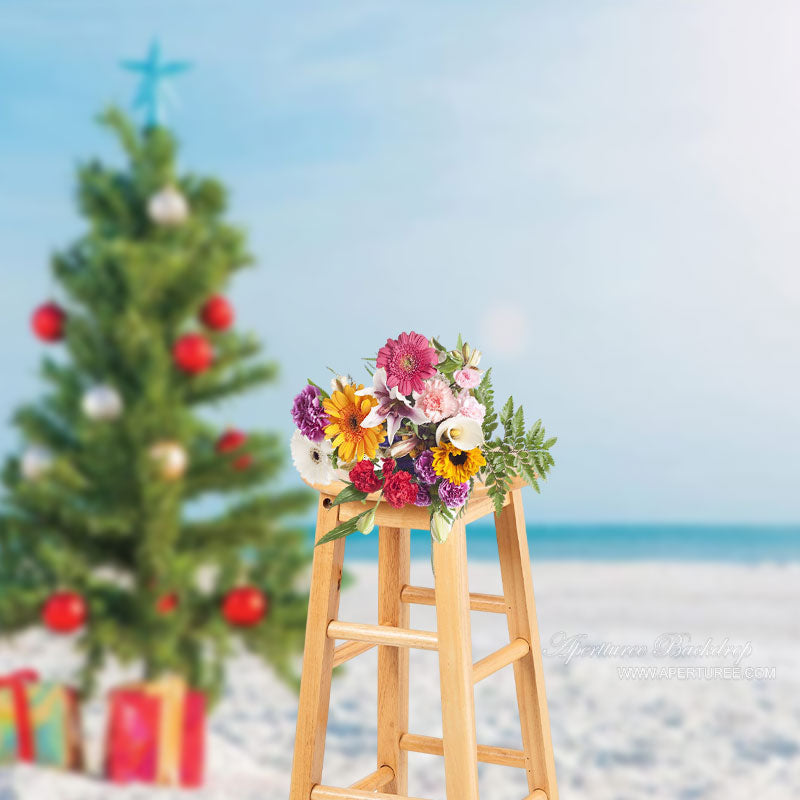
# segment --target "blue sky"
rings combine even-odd
[[[571,3],[377,2],[267,4],[256,2],[5,2],[0,13],[0,238],[3,242],[0,341],[2,418],[37,391],[36,370],[42,347],[28,334],[29,310],[54,291],[46,268],[48,255],[81,230],[73,205],[73,170],[79,158],[119,156],[92,118],[106,103],[130,104],[136,79],[116,67],[120,58],[143,56],[151,37],[160,36],[167,57],[192,59],[196,69],[175,83],[181,100],[170,120],[183,142],[182,165],[219,176],[232,190],[231,216],[248,228],[259,265],[230,288],[242,325],[257,331],[284,366],[276,388],[234,402],[218,416],[221,423],[290,429],[286,408],[306,376],[325,378],[325,365],[352,371],[389,336],[411,328],[453,340],[459,331],[484,351],[500,395],[512,394],[559,436],[556,469],[541,498],[529,499],[528,517],[549,520],[797,521],[800,517],[800,369],[800,247],[796,196],[800,178],[800,96],[799,9],[793,2],[577,2]],[[0,451],[19,446],[15,432],[0,427]]]

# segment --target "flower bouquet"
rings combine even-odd
[[[445,541],[456,519],[463,513],[477,479],[483,482],[499,513],[513,478],[520,476],[536,489],[554,463],[550,450],[557,439],[547,439],[541,420],[526,430],[523,411],[510,397],[498,415],[495,410],[490,370],[480,371],[481,354],[459,338],[456,349],[448,350],[436,340],[411,331],[388,340],[375,357],[365,359],[373,385],[365,387],[348,377],[335,377],[329,393],[311,381],[295,398],[291,413],[297,427],[291,443],[293,461],[304,481],[321,486],[343,479],[347,485],[334,499],[334,504],[364,500],[373,492],[396,509],[410,504],[430,508],[431,532],[436,541]],[[357,531],[368,534],[374,526],[374,506],[333,529],[317,543],[322,544]]]

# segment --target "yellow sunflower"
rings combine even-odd
[[[371,396],[356,396],[355,392],[364,389],[363,385],[345,385],[341,391],[337,390],[332,393],[331,397],[323,401],[323,406],[330,419],[330,423],[324,429],[325,438],[332,440],[332,446],[338,449],[339,461],[344,463],[362,459],[365,455],[371,459],[375,457],[378,444],[384,439],[384,424],[369,428],[361,427],[361,423],[377,403],[377,399]]]
[[[432,447],[433,459],[432,466],[435,473],[453,483],[464,483],[477,473],[487,463],[479,447],[466,451],[461,450],[449,443],[442,443],[439,447]]]

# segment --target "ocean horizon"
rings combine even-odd
[[[800,561],[800,524],[596,523],[539,523],[527,522],[527,534],[532,560],[616,561],[693,561],[731,563],[787,563]],[[495,560],[498,555],[493,524],[473,523],[467,529],[469,557],[474,560]],[[378,538],[376,529],[369,535],[353,534],[348,537],[346,548],[347,559],[363,561],[378,560]],[[430,555],[427,531],[413,531],[411,539],[411,558],[428,559]],[[308,537],[313,543],[313,528]]]

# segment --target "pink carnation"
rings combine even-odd
[[[423,389],[416,402],[415,408],[421,409],[430,422],[439,422],[456,414],[458,409],[458,403],[447,381],[439,377],[435,377],[426,381]]]
[[[467,391],[463,391],[458,396],[457,400],[459,413],[463,416],[477,421],[482,424],[484,420],[486,412],[485,406],[477,401],[478,400]]]
[[[477,387],[480,382],[482,373],[478,370],[473,368],[466,368],[456,371],[454,374],[454,379],[456,384],[463,389],[471,389]]]

